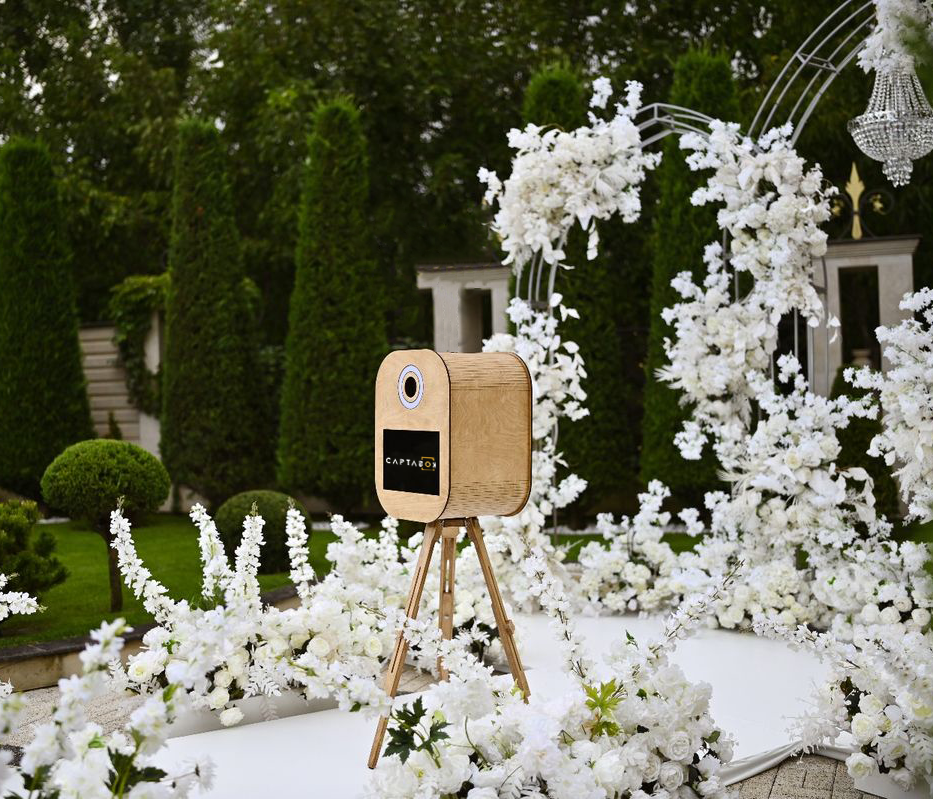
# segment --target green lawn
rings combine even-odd
[[[0,647],[85,635],[103,620],[123,616],[131,625],[152,621],[141,605],[124,586],[124,610],[118,614],[109,613],[109,594],[105,543],[101,537],[77,521],[49,525],[57,541],[57,554],[70,573],[66,581],[46,592],[41,598],[45,612],[28,616],[15,616],[0,625]],[[148,568],[169,589],[171,597],[193,599],[200,595],[200,562],[197,545],[197,529],[185,515],[155,514],[145,518],[133,531],[139,554]],[[329,565],[324,556],[327,544],[335,538],[329,531],[310,531],[311,562],[320,575]],[[262,589],[268,590],[288,584],[290,579],[284,574],[259,575]]]

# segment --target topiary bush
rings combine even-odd
[[[259,365],[259,339],[255,316],[256,287],[247,288],[226,165],[226,155],[215,126],[201,119],[186,119],[179,124],[175,165],[166,309],[166,336],[162,375],[161,451],[166,466],[175,482],[191,488],[215,506],[231,494],[272,480],[273,433]]]
[[[255,502],[258,514],[265,520],[263,535],[265,541],[261,553],[259,572],[265,574],[287,572],[290,566],[286,533],[286,514],[293,500],[287,494],[266,490],[256,490],[239,493],[222,504],[215,514],[215,521],[228,557],[232,557],[241,540],[244,520],[250,513]],[[295,500],[295,505],[307,520],[307,510]]]
[[[669,486],[676,504],[702,506],[704,493],[718,485],[716,459],[708,449],[700,461],[688,461],[682,457],[673,440],[688,412],[678,403],[682,394],[655,378],[656,371],[667,363],[662,341],[673,334],[671,328],[661,317],[661,311],[682,299],[671,286],[671,280],[683,270],[692,270],[695,278],[704,270],[702,259],[705,246],[720,238],[715,208],[693,206],[690,202],[691,193],[705,181],[705,174],[690,171],[676,137],[670,137],[665,145],[663,159],[657,170],[660,197],[655,211],[652,246],[653,258],[648,349],[645,370],[644,411],[642,425],[641,479],[645,483],[657,478]],[[677,58],[669,102],[684,107],[701,109],[719,119],[735,119],[738,113],[730,60],[724,55],[714,55],[703,50],[692,50]]]
[[[131,516],[137,513],[155,511],[168,497],[171,485],[167,470],[157,458],[137,445],[124,441],[100,439],[80,442],[65,449],[48,467],[41,481],[42,495],[47,504],[73,518],[86,521],[107,543],[112,612],[122,610],[121,579],[116,552],[111,546],[109,516],[122,496],[124,511]]]
[[[75,298],[64,220],[49,154],[40,143],[14,138],[0,148],[0,365],[0,487],[38,499],[40,478],[50,462],[68,444],[94,436],[79,345]]]
[[[55,555],[56,541],[49,529],[34,529],[40,517],[36,503],[32,501],[11,500],[0,504],[0,572],[9,576],[8,590],[26,592],[38,598],[42,592],[66,580],[67,571]]]
[[[373,431],[372,427],[373,377],[388,348],[386,339],[382,281],[374,256],[367,205],[369,191],[367,149],[358,111],[350,100],[341,98],[320,105],[314,116],[300,209],[295,284],[291,298],[278,447],[278,483],[288,491],[326,498],[336,509],[346,512],[372,494]]]

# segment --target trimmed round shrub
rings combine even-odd
[[[107,439],[97,439],[80,442],[65,449],[47,468],[41,482],[43,498],[47,504],[75,519],[85,520],[103,538],[107,545],[112,613],[122,609],[121,579],[115,550],[110,546],[109,515],[123,496],[124,510],[128,515],[156,510],[168,496],[171,484],[167,471],[158,459],[142,448],[129,442]]]
[[[129,442],[109,439],[97,439],[80,442],[65,449],[47,468],[41,482],[43,498],[47,504],[73,518],[85,520],[99,532],[108,529],[110,513],[116,506],[119,497],[123,497],[125,513],[129,514],[156,510],[168,496],[171,484],[166,469],[156,457],[142,448]]]
[[[254,490],[236,494],[221,505],[215,515],[215,522],[222,539],[228,557],[232,557],[241,540],[244,521],[255,502],[258,514],[266,521],[262,532],[265,542],[261,551],[259,572],[264,574],[286,572],[290,567],[286,534],[286,516],[291,498],[286,494],[269,490]],[[307,510],[295,500],[295,505],[307,520]]]

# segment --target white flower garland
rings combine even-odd
[[[918,0],[875,0],[876,23],[868,37],[864,46],[859,52],[857,58],[859,64],[865,72],[877,71],[883,72],[895,69],[913,68],[915,59],[909,48],[909,42],[915,35],[926,33],[928,37],[933,20],[933,11],[929,2]]]
[[[875,332],[891,367],[883,374],[866,369],[846,369],[846,378],[857,386],[878,392],[882,410],[882,432],[873,439],[868,454],[883,456],[888,466],[898,466],[894,473],[898,480],[902,497],[908,505],[909,517],[922,521],[933,520],[933,289],[924,288],[915,293],[906,295],[899,306],[919,317],[905,320],[894,328],[879,327]]]

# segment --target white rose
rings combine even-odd
[[[784,463],[790,470],[794,471],[798,469],[802,466],[803,462],[798,452],[794,449],[788,449],[784,455]]]
[[[308,639],[308,635],[305,633],[293,633],[289,639],[290,646],[294,649],[300,649]]]
[[[899,596],[892,601],[894,606],[900,613],[905,613],[911,610],[913,606],[913,604],[909,597],[905,596]]]
[[[921,720],[929,718],[933,713],[933,706],[925,701],[923,697],[919,697],[915,695],[908,695],[908,705],[915,719]]]
[[[375,636],[370,636],[366,641],[364,647],[365,652],[369,657],[376,658],[382,654],[383,650],[383,646],[381,640]]]
[[[624,771],[619,759],[618,751],[613,750],[604,754],[595,761],[592,768],[594,776],[598,783],[610,793],[615,793],[614,789]]]
[[[699,783],[698,788],[699,794],[703,796],[715,795],[722,791],[723,785],[722,787],[721,778],[717,775]]]
[[[229,692],[225,688],[217,687],[208,694],[209,707],[215,710],[221,708],[229,702],[230,698]]]
[[[895,606],[888,606],[881,611],[880,616],[880,621],[885,624],[895,624],[901,621],[901,615]]]
[[[138,683],[144,683],[149,681],[153,675],[153,670],[154,664],[152,659],[143,655],[131,657],[127,670],[128,678],[132,681]]]
[[[232,675],[225,669],[220,669],[213,675],[213,682],[215,687],[228,688],[233,680]]]
[[[226,661],[225,666],[235,678],[246,674],[246,668],[249,657],[247,652],[244,648],[240,648],[229,655]]]
[[[912,621],[921,628],[929,624],[931,617],[930,611],[925,608],[914,608],[911,614]]]
[[[788,609],[784,609],[778,616],[778,622],[783,626],[792,628],[796,627],[797,619],[794,613]]]
[[[668,740],[662,744],[662,751],[669,760],[682,761],[686,760],[692,756],[696,750],[690,735],[681,729],[672,734]]]
[[[319,658],[324,658],[331,652],[331,646],[327,639],[320,635],[318,635],[311,639],[307,649],[313,654]]]
[[[863,695],[859,702],[859,711],[870,716],[875,716],[883,712],[884,704],[873,694],[869,693]]]
[[[873,624],[877,623],[880,617],[880,612],[877,605],[873,603],[869,603],[862,608],[861,615],[862,620],[867,624]]]
[[[851,754],[845,761],[848,773],[853,780],[859,780],[874,775],[877,771],[877,764],[875,760],[869,756],[860,752]]]
[[[220,713],[219,720],[224,727],[232,726],[240,722],[243,718],[243,712],[237,707],[230,707]]]
[[[657,780],[660,773],[661,763],[661,759],[653,752],[648,755],[643,774],[643,782],[653,782]]]
[[[684,769],[682,765],[678,763],[667,761],[661,765],[658,778],[658,783],[666,790],[673,792],[683,784],[684,780]]]
[[[872,717],[862,713],[857,713],[853,718],[851,722],[851,731],[853,736],[859,744],[865,745],[872,741],[878,731],[877,725]]]

